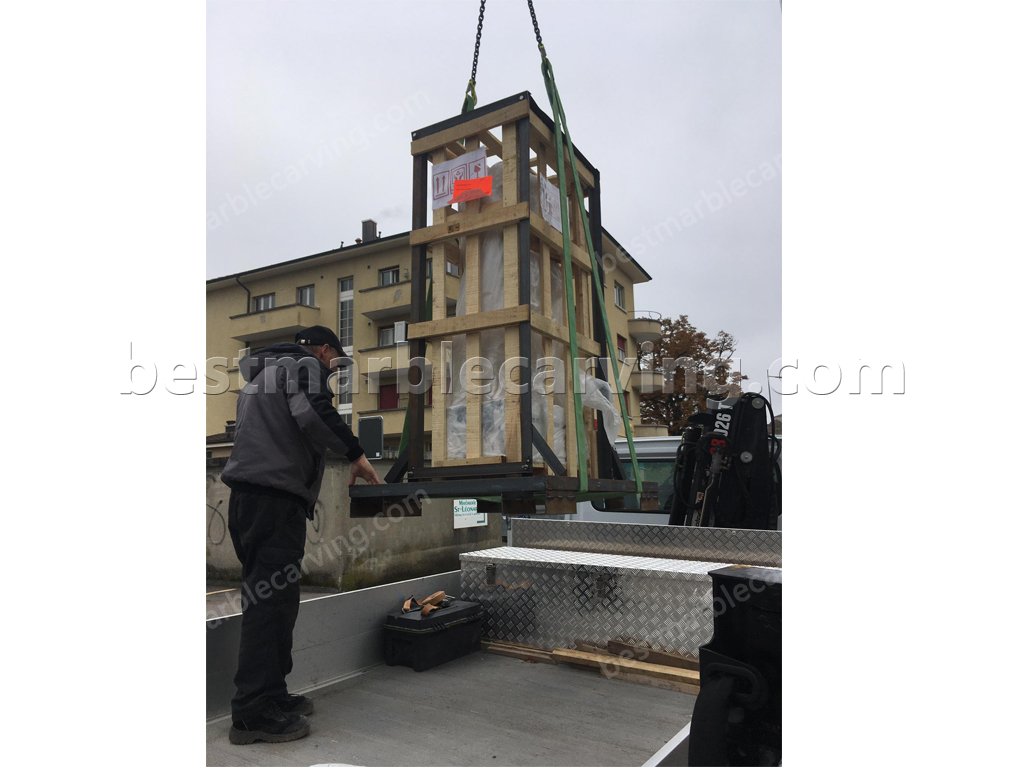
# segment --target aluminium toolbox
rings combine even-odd
[[[423,619],[420,609],[405,613],[400,610],[387,615],[384,628],[384,651],[385,661],[389,666],[398,665],[408,666],[419,672],[478,650],[480,645],[483,611],[480,603],[455,600],[447,607],[439,608]]]
[[[615,554],[518,547],[501,547],[461,554],[461,596],[482,604],[487,612],[482,634],[485,639],[519,643],[545,649],[577,647],[578,642],[602,645],[613,639],[631,642],[660,651],[678,653],[697,658],[699,648],[711,639],[713,628],[712,581],[708,571],[723,567],[721,563]]]

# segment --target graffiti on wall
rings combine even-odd
[[[223,486],[216,474],[208,473],[206,477],[207,538],[208,542],[216,547],[224,542],[228,532],[227,520],[225,516]]]

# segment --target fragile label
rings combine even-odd
[[[481,148],[464,154],[456,158],[433,165],[431,176],[432,210],[453,204],[453,196],[456,192],[456,182],[489,177],[486,162],[486,149]]]
[[[559,189],[545,178],[539,178],[540,194],[540,206],[543,219],[560,232],[562,231],[560,199]]]
[[[492,185],[493,179],[490,175],[482,178],[472,179],[459,179],[454,182],[454,193],[450,202],[453,204],[461,202],[465,202],[490,196],[492,192]]]

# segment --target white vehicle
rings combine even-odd
[[[634,445],[643,482],[658,482],[659,506],[663,511],[657,513],[649,512],[605,511],[601,500],[577,503],[577,513],[572,519],[597,522],[622,522],[644,524],[667,524],[669,519],[672,478],[678,448],[681,442],[680,436],[634,438]],[[615,445],[626,477],[632,479],[633,472],[628,445],[625,438],[618,438]]]

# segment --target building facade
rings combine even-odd
[[[410,321],[413,286],[410,279],[411,255],[408,232],[380,238],[374,221],[363,221],[363,236],[352,245],[207,281],[207,458],[218,459],[229,453],[238,390],[242,385],[237,361],[250,351],[281,342],[292,342],[299,329],[318,324],[333,329],[356,364],[339,381],[336,407],[357,433],[360,418],[381,417],[384,437],[383,459],[394,459],[401,438],[408,398],[401,383],[409,371],[409,347],[405,334]],[[630,361],[637,359],[640,343],[661,333],[658,321],[634,309],[634,285],[651,280],[650,275],[605,231],[602,246],[605,275],[604,295],[614,353],[633,372],[623,375],[627,412],[633,427],[639,426],[639,399],[641,387],[649,391],[654,377],[645,377]],[[445,301],[449,314],[455,313],[461,278],[457,264],[445,259]],[[428,398],[425,416],[429,457],[430,402]],[[426,359],[432,359],[429,344]]]

